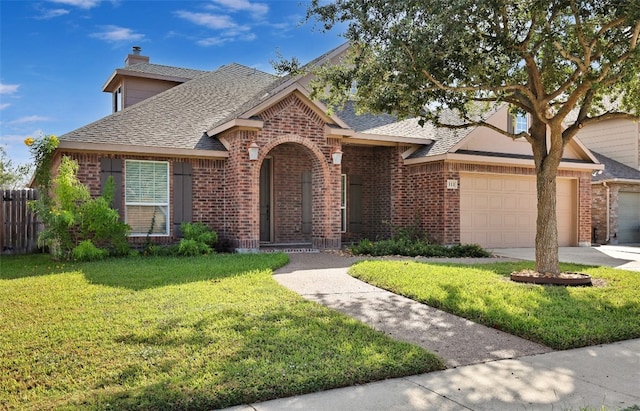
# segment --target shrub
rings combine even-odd
[[[180,242],[178,247],[177,254],[183,256],[193,256],[211,253],[217,241],[217,233],[201,222],[190,223],[185,221],[181,225],[181,229],[184,238]]]
[[[181,230],[185,239],[194,240],[197,242],[203,243],[211,247],[214,246],[217,241],[217,233],[204,224],[200,222],[191,223],[185,222],[181,224]]]
[[[193,239],[189,239],[183,238],[180,243],[178,249],[178,254],[182,256],[196,256],[204,254],[208,254],[212,252],[212,249],[206,244],[202,242],[199,242]]]
[[[91,240],[84,240],[79,243],[72,251],[72,256],[74,260],[79,261],[92,261],[104,259],[108,254],[108,250],[101,249],[95,246]]]
[[[129,249],[127,238],[129,231],[129,226],[119,221],[119,216],[117,212],[109,207],[115,188],[112,177],[108,180],[102,196],[92,199],[87,188],[77,179],[78,163],[64,155],[59,166],[57,176],[50,182],[40,184],[40,199],[31,203],[31,207],[35,210],[44,225],[44,230],[40,233],[38,240],[40,244],[48,246],[55,259],[66,260],[74,258],[74,251],[84,240],[91,240],[91,243],[107,250],[110,254],[119,256],[128,255]]]
[[[419,256],[426,257],[491,257],[490,253],[475,244],[446,246],[430,243],[424,240],[411,240],[406,237],[396,237],[392,239],[373,242],[367,239],[362,240],[357,244],[351,246],[350,251],[355,255],[369,255],[374,256],[397,255],[415,257]]]

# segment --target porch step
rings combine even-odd
[[[275,243],[266,243],[260,245],[260,252],[264,253],[281,252],[290,254],[291,253],[319,253],[319,250],[311,247],[311,244],[307,243],[298,244],[286,243],[281,244]]]
[[[309,248],[265,248],[261,247],[260,250],[261,253],[268,253],[281,252],[289,254],[296,253],[317,253],[321,252],[317,249]]]

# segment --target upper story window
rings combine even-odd
[[[526,114],[519,113],[513,117],[513,134],[517,134],[521,132],[528,132],[529,126],[529,116]]]
[[[122,86],[120,86],[114,91],[113,96],[113,111],[114,113],[119,111],[123,109],[123,103]]]
[[[148,235],[169,235],[169,162],[126,160],[125,165],[125,221],[131,228],[131,236]]]

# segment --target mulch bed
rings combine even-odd
[[[590,275],[582,273],[572,272],[563,272],[559,274],[544,273],[540,273],[533,270],[522,270],[522,271],[511,273],[510,277],[512,281],[518,282],[548,285],[575,286],[591,286],[595,285]]]

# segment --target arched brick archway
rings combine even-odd
[[[270,240],[276,243],[288,243],[311,242],[312,247],[320,249],[335,249],[341,247],[340,216],[340,166],[331,164],[326,146],[326,154],[312,141],[293,134],[280,136],[261,146],[258,160],[251,170],[251,180],[254,185],[254,192],[260,192],[261,170],[267,158],[274,158],[274,168],[273,183],[277,188],[272,211],[273,218],[274,233]],[[311,222],[303,222],[304,193],[304,176],[301,176],[301,169],[309,170],[311,180],[306,183],[310,194],[307,198]],[[261,201],[255,201],[253,215],[260,214],[260,223],[263,224],[265,216],[264,205],[261,214]],[[304,232],[310,223],[310,232]],[[290,171],[290,175],[283,174],[284,170]]]

